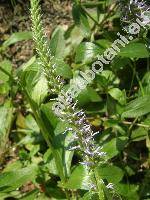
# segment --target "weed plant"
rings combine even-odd
[[[50,199],[91,200],[145,200],[150,198],[150,181],[149,163],[150,139],[149,135],[150,125],[150,82],[149,59],[149,26],[141,27],[140,32],[133,36],[133,40],[124,47],[118,46],[120,50],[111,62],[103,67],[103,69],[87,87],[81,90],[84,82],[80,72],[90,71],[94,62],[105,52],[118,37],[118,32],[127,37],[130,36],[129,27],[137,18],[143,21],[149,19],[149,6],[147,2],[135,0],[125,1],[83,1],[73,0],[72,7],[73,24],[66,30],[62,26],[58,26],[53,32],[49,42],[42,23],[41,1],[37,0],[30,0],[31,9],[32,32],[23,32],[13,33],[0,47],[3,59],[0,63],[0,93],[1,97],[0,104],[0,165],[1,169],[0,180],[0,199],[30,199],[45,200]],[[27,62],[17,68],[13,70],[11,61],[5,58],[5,50],[16,42],[33,38],[35,49],[35,55]],[[74,85],[78,86],[81,91],[76,98],[66,95],[67,90]],[[63,110],[56,115],[53,105],[60,99]],[[21,102],[16,98],[21,94]],[[142,13],[146,13],[144,19]]]

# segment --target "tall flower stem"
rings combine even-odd
[[[53,57],[51,54],[46,37],[45,36],[42,24],[41,15],[41,9],[39,4],[39,0],[31,0],[31,13],[32,25],[33,37],[35,44],[36,49],[40,62],[39,64],[43,66],[42,67],[43,71],[48,83],[49,89],[51,93],[57,93],[60,91],[61,83],[59,79],[60,78],[55,75],[55,67],[52,63]],[[52,138],[45,127],[41,117],[40,116],[40,112],[38,112],[38,108],[35,108],[31,98],[26,90],[26,88],[23,88],[24,91],[29,102],[37,122],[40,128],[44,138],[47,143],[48,147],[52,150],[56,165],[58,173],[61,179],[63,185],[67,180],[67,178],[65,173],[63,170],[63,164],[60,157],[59,152],[57,152],[53,146],[53,140]],[[68,190],[65,189],[65,192],[67,199],[70,199],[70,194],[69,196]]]
[[[64,97],[64,101],[68,102],[68,106],[66,106],[64,111],[60,114],[61,120],[69,122],[69,126],[71,127],[74,137],[74,142],[75,140],[77,144],[78,142],[78,146],[71,147],[74,149],[78,149],[82,154],[84,159],[82,163],[84,165],[87,167],[88,171],[94,173],[96,178],[96,182],[99,184],[94,183],[94,187],[96,187],[97,185],[96,191],[97,193],[103,190],[101,189],[103,188],[100,189],[99,179],[97,174],[95,174],[95,167],[98,160],[102,159],[104,155],[104,152],[101,152],[101,148],[96,145],[94,141],[94,136],[98,133],[93,133],[93,132],[89,124],[87,123],[85,114],[82,110],[78,110],[76,106],[76,101],[75,103],[71,96],[71,98]],[[42,68],[47,79],[49,88],[51,92],[57,94],[61,93],[62,83],[60,80],[60,77],[57,77],[55,71],[55,65],[52,64],[53,59],[54,59],[52,55],[51,54],[46,37],[45,37],[41,20],[41,10],[39,4],[39,0],[31,0],[31,12],[33,36],[35,43],[36,48]],[[60,175],[61,179],[65,182],[65,178],[61,173]],[[67,193],[67,198],[69,198],[69,196]]]

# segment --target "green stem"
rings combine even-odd
[[[132,65],[131,63],[130,66],[133,71],[133,72],[135,75],[139,85],[142,95],[142,96],[146,95],[144,93],[144,89],[142,85],[142,83],[140,79],[136,70],[136,65],[134,61]]]
[[[81,5],[82,10],[86,13],[89,18],[94,21],[94,23],[98,26],[100,26],[98,22],[88,13],[90,12],[86,12],[88,11]]]
[[[99,198],[101,200],[105,200],[105,197],[103,189],[103,184],[100,180],[99,175],[96,167],[94,170],[94,176],[97,189]]]

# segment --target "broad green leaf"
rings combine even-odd
[[[147,95],[143,97],[140,97],[128,103],[122,115],[122,117],[129,118],[134,118],[139,117],[146,114],[150,112],[150,96],[148,95]]]
[[[89,184],[88,186],[89,180],[89,178],[88,173],[85,167],[86,166],[80,165],[76,167],[71,174],[70,178],[69,179],[65,185],[65,188],[72,189],[81,189],[88,190],[89,188]]]
[[[39,128],[36,121],[35,121],[34,117],[30,114],[26,116],[25,121],[26,128],[34,131],[35,132],[39,132]]]
[[[48,195],[52,197],[51,199],[54,200],[58,199],[63,200],[67,199],[66,198],[66,194],[65,196],[64,190],[63,192],[59,187],[57,187],[52,183],[51,183],[46,187],[46,191]],[[43,200],[42,198],[41,200]]]
[[[139,141],[144,140],[148,137],[149,133],[149,128],[147,127],[150,127],[150,116],[148,115],[146,119],[140,124],[148,126],[146,127],[137,127],[135,130],[134,128],[131,135],[131,139],[134,141]]]
[[[53,56],[55,56],[55,58],[60,58],[62,59],[64,57],[65,53],[65,45],[64,32],[62,28],[60,27],[59,27],[53,32],[52,37],[50,41],[50,48]]]
[[[39,105],[40,105],[46,96],[48,92],[48,86],[47,81],[44,75],[42,73],[41,76],[40,76],[38,81],[32,91],[31,95],[33,100]]]
[[[48,169],[49,173],[56,175],[58,175],[58,171],[56,165],[54,157],[51,150],[49,148],[44,155],[43,159],[44,161],[44,166]]]
[[[78,99],[80,105],[82,105],[82,106],[91,102],[98,102],[102,99],[100,97],[95,90],[91,87],[87,86],[84,90],[83,89],[77,98],[77,101]]]
[[[20,76],[21,74],[22,73],[26,70],[36,62],[36,57],[34,56],[30,58],[28,62],[27,60],[27,62],[23,64],[18,68],[17,68],[16,72],[17,70],[17,75]]]
[[[88,18],[85,12],[80,5],[74,4],[72,10],[73,19],[74,19],[76,25],[79,26],[85,36],[85,37],[89,37],[90,33],[91,32],[89,23]]]
[[[97,45],[98,44],[101,48],[105,49],[110,48],[111,44],[112,43],[108,40],[104,39],[100,39],[95,41]]]
[[[121,50],[119,54],[117,54],[123,57],[134,58],[147,58],[149,57],[149,53],[145,45],[146,44],[140,43],[128,43],[130,44],[126,45],[127,46],[120,49]]]
[[[52,154],[55,159],[55,163],[57,167],[57,171],[58,171],[61,178],[65,179],[67,175],[65,163],[63,162],[62,149],[62,147],[60,150],[60,145],[59,147],[60,141],[57,143],[58,140],[55,139],[58,137],[55,137],[54,131],[56,127],[58,122],[60,121],[56,116],[52,110],[52,106],[54,102],[52,102],[41,106],[40,112],[40,116],[44,124],[45,129],[46,129],[50,136],[53,148],[52,150],[53,150]],[[62,181],[64,181],[63,179]]]
[[[3,172],[15,171],[21,169],[22,165],[21,161],[19,160],[15,161],[11,162],[13,163],[8,163],[4,169]]]
[[[130,63],[130,59],[126,57],[122,57],[118,56],[115,58],[114,59],[112,63],[112,67],[116,69],[117,70],[122,69]]]
[[[67,47],[67,51],[69,55],[71,51],[75,51],[74,50],[82,41],[84,37],[81,30],[78,26],[74,26],[69,28],[65,34],[67,38],[67,43],[71,44],[68,46]]]
[[[113,88],[109,90],[108,93],[116,100],[122,105],[126,104],[126,98],[125,91],[122,91],[118,88]]]
[[[8,74],[11,74],[12,68],[11,62],[9,60],[5,60],[1,62],[0,63],[0,67],[5,70]],[[9,80],[9,76],[2,71],[0,69],[0,81],[2,85],[2,82],[7,82]]]
[[[93,43],[89,42],[83,42],[85,43],[81,43],[77,48],[76,51],[75,62],[78,63],[83,62],[81,63],[86,63],[91,61],[99,54],[103,51],[103,49],[97,45]]]
[[[69,151],[67,150],[70,145],[70,143],[74,141],[73,138],[72,132],[66,131],[66,127],[69,127],[70,125],[68,123],[60,121],[60,123],[59,121],[54,132],[55,134],[54,142],[55,144],[55,148],[59,149],[60,153],[61,151],[62,157],[62,162],[63,160],[65,170],[68,176],[70,176],[70,170],[72,159],[74,153],[73,151]]]
[[[12,199],[16,198],[20,196],[20,191],[15,191],[7,192],[7,190],[5,194],[5,192],[0,192],[0,198],[1,200],[8,199]]]
[[[3,154],[5,151],[6,145],[8,141],[9,132],[10,132],[11,125],[13,118],[13,109],[12,105],[10,101],[6,101],[4,105],[0,106],[0,159],[1,159]]]
[[[121,181],[124,175],[124,174],[123,170],[116,166],[112,165],[103,165],[99,167],[98,168],[99,177],[102,179],[106,179],[108,182],[113,183],[117,183]]]
[[[18,74],[20,78],[23,85],[25,86],[29,93],[33,101],[37,103],[37,105],[40,105],[46,96],[48,92],[48,88],[47,81],[44,75],[40,65],[37,62],[33,56],[32,59],[27,63],[21,66],[20,70],[19,68]]]
[[[142,127],[138,127],[138,128],[132,131],[131,138],[132,141],[138,141],[145,140],[148,134],[148,129],[146,129]]]
[[[103,70],[100,74],[96,76],[96,81],[98,85],[98,87],[103,88],[101,87],[106,88],[112,88],[112,85],[116,86],[117,85],[121,82],[120,81],[118,77],[116,77],[116,76],[112,71],[108,70]]]
[[[0,94],[7,94],[9,92],[11,84],[10,77],[12,74],[12,66],[10,61],[9,60],[5,60],[1,62],[0,63]]]
[[[44,104],[42,105],[40,111],[41,109],[41,116],[45,124],[45,125],[50,132],[55,129],[58,122],[60,121],[56,116],[52,110],[52,106],[54,102],[49,102],[51,103]],[[55,133],[50,133],[53,134]]]
[[[56,74],[63,77],[64,78],[72,78],[72,72],[70,66],[67,64],[61,59],[56,59],[54,62],[56,66]]]
[[[127,143],[128,139],[127,137],[121,136],[123,137],[114,138],[104,144],[103,145],[103,151],[106,152],[106,157],[109,159],[113,158],[113,157],[118,155],[124,148]]]
[[[24,65],[22,65],[18,72],[19,77],[23,86],[25,86],[30,94],[33,90],[33,88],[37,83],[42,72],[41,68],[38,64],[36,60],[35,62],[35,58],[32,58],[29,63],[27,63]]]
[[[107,98],[107,111],[110,116],[117,115],[115,114],[121,115],[123,113],[124,109],[124,105],[122,105],[117,101],[113,98],[111,97],[113,96],[108,95]]]
[[[3,43],[2,47],[5,48],[6,48],[11,45],[15,43],[20,41],[32,39],[32,32],[27,32],[29,31],[25,32],[18,32],[14,33],[9,37],[11,38],[9,38]]]
[[[136,185],[131,184],[127,184],[117,183],[115,187],[115,189],[117,192],[118,193],[124,197],[126,197],[127,200],[139,200],[138,191],[139,187]]]
[[[37,165],[33,165],[14,171],[5,172],[0,174],[0,190],[4,192],[9,191],[15,190],[20,187],[27,183],[27,182],[32,181],[35,179],[38,171],[38,169]]]
[[[119,120],[111,119],[107,119],[109,120],[104,120],[104,123],[103,123],[106,129],[107,128],[113,128],[114,131],[119,131],[117,132],[121,133],[121,135],[125,135],[126,133],[126,131],[122,125],[121,125]]]

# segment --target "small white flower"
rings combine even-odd
[[[113,189],[112,190],[114,189],[114,184],[113,183],[109,183],[106,187],[109,189]]]

